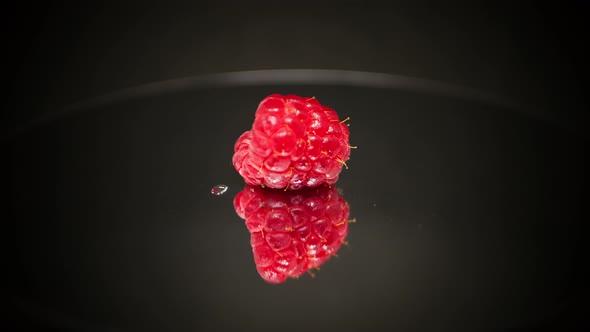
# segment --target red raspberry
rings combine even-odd
[[[348,126],[338,119],[336,112],[332,109],[322,105],[314,98],[305,98],[293,95],[282,96],[276,93],[264,99],[259,105],[255,115],[255,119],[251,130],[244,133],[238,138],[234,148],[233,165],[248,185],[262,185],[272,188],[287,188],[295,190],[305,187],[316,187],[323,183],[334,184],[350,155],[349,136]]]
[[[295,191],[288,191],[248,186],[234,197],[234,207],[238,216],[245,220],[246,226],[251,234],[251,244],[255,262],[259,275],[268,283],[280,283],[285,281],[287,277],[297,277],[312,268],[318,268],[337,252],[347,235],[348,227],[349,205],[334,188],[327,185]]]

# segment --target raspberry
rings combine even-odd
[[[306,187],[316,187],[324,183],[335,184],[343,167],[350,156],[349,135],[348,126],[341,121],[334,110],[321,104],[314,98],[306,98],[293,95],[285,95],[274,94],[267,97],[259,104],[251,130],[245,132],[237,140],[234,147],[233,165],[248,185],[263,185],[273,189],[286,188],[294,190]]]
[[[246,185],[245,189],[236,195],[233,202],[236,213],[243,219],[251,235],[251,244],[257,271],[264,280],[270,283],[282,283],[289,277],[296,278],[311,268],[318,268],[338,251],[348,232],[349,205],[332,186],[324,185],[314,188],[306,188],[296,191],[286,191]]]

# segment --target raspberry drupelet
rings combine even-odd
[[[330,184],[336,183],[340,173],[350,155],[349,134],[348,126],[344,123],[347,119],[341,121],[334,110],[320,104],[314,97],[308,98],[291,95],[274,94],[267,97],[259,104],[251,130],[247,131],[240,136],[234,146],[233,165],[248,185],[262,185],[270,188],[295,190],[307,187],[316,187],[323,183]]]

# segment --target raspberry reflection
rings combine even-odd
[[[335,187],[327,185],[294,191],[288,191],[251,186],[248,185],[234,197],[234,208],[239,217],[245,220],[245,224],[251,235],[251,244],[257,270],[261,277],[269,283],[283,283],[288,277],[296,278],[312,268],[318,268],[337,252],[346,238],[348,231],[349,206],[346,200],[340,196]]]

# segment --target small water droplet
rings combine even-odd
[[[226,185],[222,184],[218,184],[211,189],[211,194],[216,195],[218,196],[223,194],[227,191],[229,187]]]

